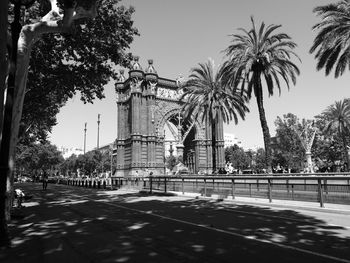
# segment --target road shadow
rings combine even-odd
[[[42,191],[38,184],[28,184],[21,186],[34,197],[23,209],[24,218],[11,221],[10,230],[13,243],[12,248],[0,251],[0,262],[179,262],[311,262],[337,262],[341,258],[350,263],[350,238],[349,229],[337,226],[332,226],[321,220],[292,210],[277,210],[249,205],[225,204],[221,202],[171,196],[151,195],[144,193],[121,191],[101,191],[58,185],[49,185],[48,191]]]

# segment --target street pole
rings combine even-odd
[[[98,123],[97,137],[97,151],[99,148],[99,132],[100,118],[100,114],[98,114],[98,118],[97,125]]]
[[[86,134],[87,128],[87,124],[85,121],[84,135],[84,156],[86,152]]]
[[[112,178],[113,164],[113,144],[111,144],[110,149],[111,153],[110,166],[111,173],[110,174]]]

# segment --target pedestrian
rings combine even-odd
[[[42,181],[43,185],[43,190],[46,190],[47,189],[48,181],[48,175],[46,171],[44,171],[42,180],[44,181]]]

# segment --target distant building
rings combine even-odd
[[[225,148],[228,147],[234,146],[235,144],[239,146],[240,147],[242,147],[242,143],[241,142],[234,134],[224,133],[224,146]]]
[[[72,148],[74,147],[69,148],[61,146],[59,149],[61,151],[64,158],[65,159],[66,159],[73,155],[73,154],[77,156],[81,154],[84,154],[83,150],[78,148]]]

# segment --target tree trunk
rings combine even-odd
[[[7,53],[8,32],[8,0],[3,0],[5,1],[0,1],[0,139],[1,137],[0,145],[4,144],[3,143],[3,131],[4,113],[5,107],[4,103],[4,98],[6,86],[6,79],[8,75],[8,58],[5,57],[11,55]],[[10,208],[11,200],[6,189],[8,188],[7,165],[5,161],[1,160],[0,165],[0,231],[0,247],[9,246],[10,244],[10,239],[7,224],[10,218]],[[1,155],[2,160],[5,157]]]
[[[259,116],[263,134],[265,151],[265,158],[266,162],[267,170],[268,173],[272,173],[272,167],[271,165],[272,161],[271,157],[270,136],[269,129],[267,124],[264,107],[263,106],[263,93],[262,86],[260,78],[260,73],[253,73],[254,75],[254,92],[256,97],[258,109],[259,111]]]
[[[14,181],[13,174],[15,152],[23,106],[30,58],[31,48],[34,41],[44,33],[55,32],[61,32],[64,26],[58,24],[58,21],[45,21],[29,25],[24,26],[20,32],[18,42],[16,41],[17,37],[13,37],[14,41],[12,44],[12,63],[9,76],[7,93],[3,117],[4,119],[1,132],[2,137],[1,144],[1,158],[0,162],[1,166],[0,185],[0,246],[6,246],[10,245],[10,240],[8,232],[7,223],[10,219],[12,205],[13,185]]]
[[[6,98],[6,114],[2,114],[4,112],[1,107],[1,115],[7,122],[1,120],[2,125],[1,134],[1,143],[0,204],[0,241],[2,246],[9,244],[9,239],[7,227],[7,223],[10,219],[10,213],[12,205],[13,173],[15,151],[18,138],[18,135],[24,100],[32,44],[43,34],[48,33],[58,33],[67,32],[70,28],[74,20],[84,17],[92,18],[96,16],[96,1],[94,1],[88,9],[82,8],[78,6],[74,7],[72,6],[68,7],[64,10],[64,14],[60,16],[58,7],[55,0],[50,0],[51,6],[51,11],[46,14],[39,22],[29,25],[24,26],[21,31],[18,41],[14,41],[12,49],[13,57],[9,78],[8,90],[7,94],[11,94]],[[8,1],[1,0],[0,11],[0,27],[1,31],[0,40],[4,37],[3,28],[5,22],[5,32],[7,28],[7,15],[3,14],[8,10]],[[3,44],[8,41],[1,41],[0,46],[0,66],[4,65],[3,60]],[[20,11],[20,5],[16,5],[18,9],[15,8],[15,17],[14,21],[19,21]],[[0,88],[2,88],[4,76],[8,74],[3,72],[3,68],[1,67],[0,76]],[[3,108],[3,99],[0,104]],[[18,62],[16,66],[13,61]],[[4,93],[1,89],[0,93]],[[17,37],[12,38],[17,40]]]
[[[4,106],[2,102],[4,101],[4,96],[6,79],[8,72],[8,65],[6,57],[7,51],[7,39],[8,17],[8,0],[1,0],[0,3],[0,102],[1,100],[0,107],[0,135],[2,132],[3,114]]]

